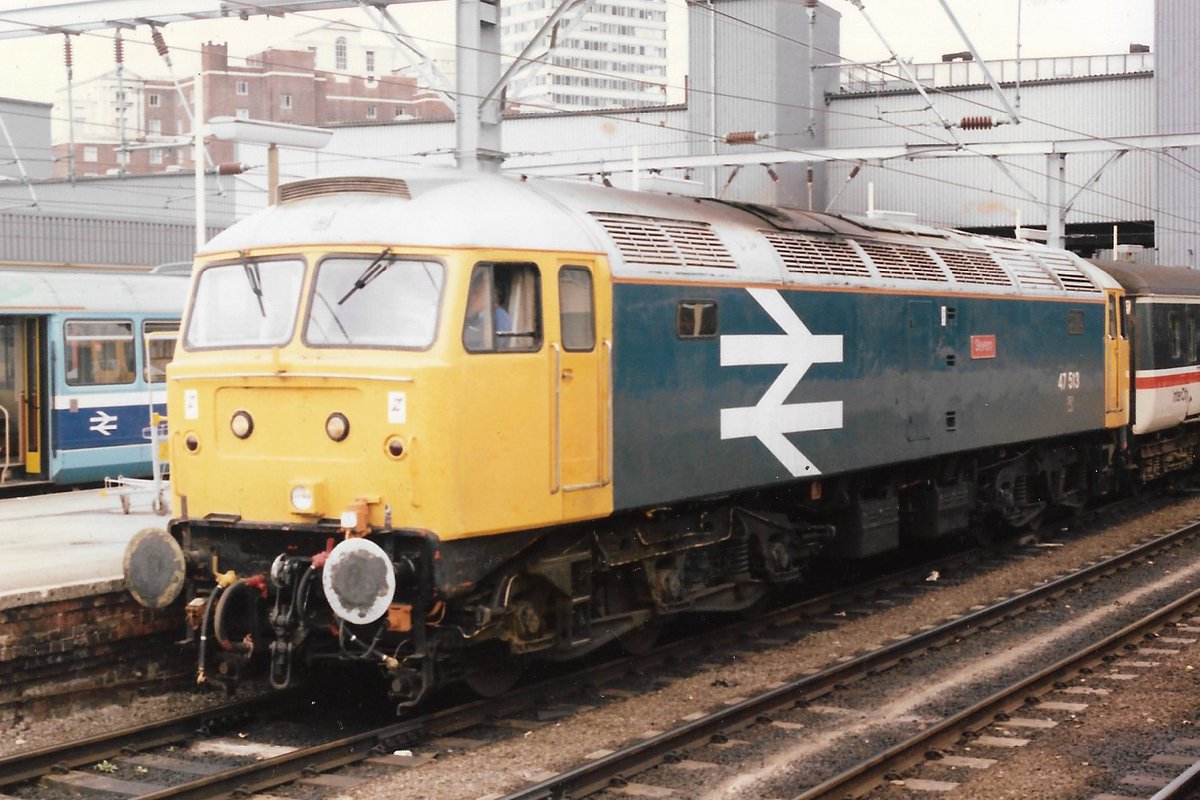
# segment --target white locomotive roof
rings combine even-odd
[[[854,287],[876,290],[962,292],[1017,295],[1099,297],[1105,288],[1118,286],[1111,277],[1071,253],[1034,243],[890,222],[862,221],[791,209],[778,209],[706,199],[633,192],[591,183],[517,178],[497,174],[411,168],[402,178],[368,177],[320,178],[282,186],[279,203],[233,226],[210,241],[202,253],[215,254],[263,247],[377,245],[504,249],[602,253],[608,258],[615,278]]]
[[[182,313],[189,285],[186,276],[103,271],[3,270],[0,274],[0,312],[31,314],[73,311],[112,313]]]

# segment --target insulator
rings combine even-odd
[[[810,9],[815,9],[819,4],[819,0],[804,0],[804,6]]]
[[[216,169],[216,173],[220,175],[236,175],[241,174],[252,168],[248,165],[243,163],[233,162],[225,162],[217,165]]]
[[[151,32],[152,40],[159,55],[165,57],[168,53],[168,49],[161,31],[156,27],[152,27]]]
[[[730,145],[745,144],[753,144],[760,140],[760,135],[754,131],[739,131],[728,133],[725,138],[725,143]]]
[[[117,32],[114,40],[115,60],[117,64],[123,64],[124,59],[123,46],[123,39],[119,30]]]
[[[66,67],[70,70],[73,66],[73,52],[71,40],[68,35],[64,34],[64,58]]]
[[[781,180],[778,175],[772,167],[768,165],[764,165],[766,168],[768,174],[773,182],[777,183]]]
[[[856,164],[852,169],[848,175],[847,180],[851,180],[857,176],[861,170],[861,164]]]
[[[809,185],[813,184],[814,180],[814,169],[811,167],[806,167],[806,180]]]
[[[968,116],[961,119],[959,127],[964,130],[984,130],[993,128],[995,124],[991,117],[983,116]]]

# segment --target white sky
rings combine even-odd
[[[1014,58],[1017,53],[1017,19],[1020,10],[1021,57],[1123,53],[1134,42],[1153,46],[1153,0],[947,0],[959,21],[985,58]],[[164,29],[177,76],[190,75],[198,66],[198,46],[205,41],[228,42],[230,57],[239,58],[257,53],[327,19],[366,20],[356,9],[313,16],[173,23]],[[939,61],[941,54],[967,49],[949,21],[939,0],[862,0],[867,13],[900,55],[922,61]],[[58,35],[0,41],[0,57],[5,65],[0,75],[0,96],[51,102],[65,82],[62,36]],[[410,33],[439,43],[452,41],[454,3],[447,0],[393,6],[393,13]],[[859,12],[848,0],[824,0],[842,15],[842,56],[854,60],[872,60],[885,57],[887,52]],[[73,38],[75,53],[75,80],[84,80],[114,68],[112,34],[106,31]],[[147,28],[125,33],[126,68],[144,76],[166,76],[166,68],[150,44]],[[55,4],[61,0],[0,0],[0,20],[8,10]],[[684,9],[685,0],[666,0],[673,8]],[[801,5],[794,0],[798,13],[803,13]]]

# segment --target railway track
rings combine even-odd
[[[590,760],[564,772],[503,796],[503,800],[555,800],[588,796],[615,785],[621,786],[660,764],[683,760],[690,749],[707,743],[724,740],[757,723],[771,722],[776,715],[804,706],[856,682],[881,673],[932,648],[938,648],[1015,617],[1050,600],[1158,554],[1200,534],[1200,524],[1194,524],[1144,544],[1119,555],[882,648],[726,707],[694,718],[684,724]],[[1133,646],[1150,632],[1200,606],[1200,590],[1194,591],[1108,636],[954,714],[887,749],[875,752],[855,765],[796,794],[794,800],[862,795],[892,776],[923,760],[928,752],[959,740],[964,734],[994,722],[997,716],[1023,706],[1028,698],[1074,672],[1089,668],[1121,646]]]
[[[232,791],[257,791],[326,772],[346,764],[371,760],[379,766],[411,767],[412,758],[392,755],[395,750],[412,748],[520,714],[536,717],[539,709],[553,708],[582,686],[611,686],[637,675],[696,660],[763,636],[801,636],[808,630],[825,629],[872,602],[886,601],[889,593],[922,584],[930,573],[985,569],[985,559],[1000,557],[989,551],[978,549],[950,554],[848,587],[773,609],[753,619],[725,625],[661,645],[644,654],[613,659],[579,670],[574,670],[492,700],[470,702],[394,724],[375,727],[339,739],[277,753],[273,748],[244,748],[258,760],[215,773],[217,766],[184,766],[171,754],[154,753],[218,735],[232,726],[278,714],[280,708],[304,701],[300,693],[272,694],[84,740],[0,758],[0,788],[40,779],[86,791],[134,791],[138,787],[123,779],[96,773],[96,766],[110,761],[184,775],[200,770],[208,772],[172,786],[148,784],[146,798],[202,798],[224,796]],[[1028,552],[1017,547],[1007,557],[1020,557]],[[133,754],[152,754],[148,759],[130,759]]]
[[[204,798],[260,790],[302,779],[310,780],[346,764],[367,762],[383,768],[413,766],[421,757],[394,755],[395,751],[414,750],[483,727],[506,727],[511,731],[538,725],[538,717],[559,706],[584,687],[605,687],[623,683],[631,676],[656,672],[672,665],[695,663],[709,653],[724,653],[763,638],[797,638],[814,629],[825,629],[859,613],[867,613],[872,604],[903,602],[903,595],[939,588],[924,581],[930,574],[989,570],[986,552],[977,550],[967,554],[957,553],[843,590],[778,609],[756,619],[706,631],[702,635],[668,643],[643,656],[619,658],[540,682],[495,700],[469,703],[389,725],[371,727],[349,735],[281,751],[261,749],[252,763],[189,768],[206,772],[181,781],[176,756],[152,750],[195,740],[198,728],[209,735],[289,704],[278,697],[229,706],[102,738],[102,742],[79,743],[0,759],[0,788],[40,778],[52,784],[99,788],[121,779],[96,774],[96,766],[111,759],[141,768],[139,779],[150,781],[144,796]],[[905,656],[889,647],[872,658],[855,660],[832,672],[824,690],[813,681],[802,691],[811,698],[852,679],[854,665],[867,672],[884,669]],[[734,716],[711,721],[712,730],[699,733],[702,738],[746,723],[730,721],[739,715],[751,722],[765,713],[749,701],[729,710]],[[928,647],[949,641],[959,635],[944,625],[917,638]],[[174,771],[174,784],[154,784],[154,770]],[[1143,554],[1168,545],[1174,535],[1160,538],[1139,551]],[[1087,571],[1096,574],[1116,567],[1121,558]],[[1034,551],[1019,548],[1002,557],[1024,558]],[[1057,591],[1050,585],[1037,590],[1040,595]],[[663,754],[682,745],[663,743]],[[1122,558],[1130,561],[1142,556],[1132,552]],[[689,726],[695,735],[705,723]],[[634,769],[622,763],[617,774]],[[191,761],[202,764],[206,758],[192,756]],[[966,620],[983,620],[981,615],[972,615]],[[570,789],[573,797],[581,791],[577,786]]]

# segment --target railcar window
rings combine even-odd
[[[1200,307],[1189,305],[1187,309],[1187,363],[1192,364],[1200,363]]]
[[[1178,359],[1182,356],[1183,350],[1183,327],[1181,323],[1180,315],[1177,311],[1173,310],[1168,312],[1167,317],[1167,323],[1169,352],[1172,359]]]
[[[471,352],[528,352],[540,350],[542,341],[542,331],[539,274],[536,265],[527,263],[479,263],[473,269],[469,286],[462,338],[465,349]]]
[[[590,271],[583,267],[565,267],[560,271],[559,280],[562,338],[563,348],[568,351],[591,351],[595,345],[595,333],[592,276]]]
[[[179,327],[179,323],[172,321],[145,321],[143,325],[143,358],[144,380],[149,383],[165,383],[167,365],[173,358]]]
[[[375,257],[332,257],[324,259],[318,267],[311,309],[304,335],[306,343],[316,346],[390,347],[424,349],[434,342],[445,269],[440,262],[398,258],[385,253]]]
[[[303,261],[290,260],[252,261],[206,267],[199,275],[184,341],[188,348],[220,348],[283,345],[290,339],[295,323],[305,269]]]
[[[66,321],[64,329],[65,353],[64,362],[66,383],[73,386],[114,385],[133,383],[136,375],[134,326],[132,321],[122,320],[96,320],[92,321]]]
[[[677,335],[681,338],[711,338],[716,336],[719,328],[718,321],[718,307],[716,301],[683,300],[677,304]]]

